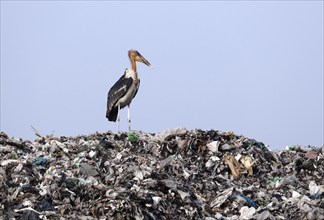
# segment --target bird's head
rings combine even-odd
[[[138,62],[141,62],[148,66],[152,66],[151,65],[137,50],[131,49],[128,53],[130,59]]]

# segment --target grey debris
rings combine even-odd
[[[208,144],[207,145],[208,148],[211,152],[216,153],[218,152],[218,150],[220,143],[219,141],[214,141]]]
[[[227,189],[220,193],[216,195],[216,197],[211,201],[210,206],[213,207],[220,207],[232,194],[234,188],[232,187],[228,189]]]
[[[83,175],[92,176],[97,176],[99,174],[93,167],[86,163],[81,163],[80,166],[80,171]]]

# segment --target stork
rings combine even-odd
[[[148,66],[152,66],[137,50],[131,49],[128,53],[129,58],[131,62],[132,67],[131,69],[127,68],[124,73],[120,78],[111,88],[108,93],[107,102],[107,107],[106,116],[109,121],[118,122],[118,133],[120,128],[120,117],[119,113],[121,109],[128,105],[128,127],[129,131],[131,130],[130,107],[131,102],[136,95],[138,91],[140,84],[140,80],[137,73],[136,62],[141,62]]]

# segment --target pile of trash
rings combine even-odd
[[[177,128],[154,134],[137,131],[115,134],[111,132],[71,137],[38,136],[34,142],[26,140],[11,138],[1,131],[0,136],[0,213],[1,219],[21,219],[25,220],[52,219],[62,220],[69,219],[87,220],[104,219],[150,219],[154,220],[167,219],[222,219],[226,220],[243,219],[269,220],[280,219],[303,219],[312,220],[324,219],[324,148],[293,146],[279,152],[272,152],[261,142],[228,132],[195,130],[190,131],[183,128]]]

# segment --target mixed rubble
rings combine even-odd
[[[83,220],[106,219],[150,219],[154,220],[167,219],[222,219],[226,220],[243,219],[269,220],[280,219],[303,219],[307,220],[324,219],[324,148],[292,146],[282,151],[272,152],[261,142],[228,132],[195,130],[190,131],[183,128],[177,128],[154,134],[136,131],[116,134],[110,132],[72,137],[40,136],[34,141],[11,138],[1,131],[0,136],[0,219],[21,219],[25,220],[50,219],[64,220],[68,219]]]

